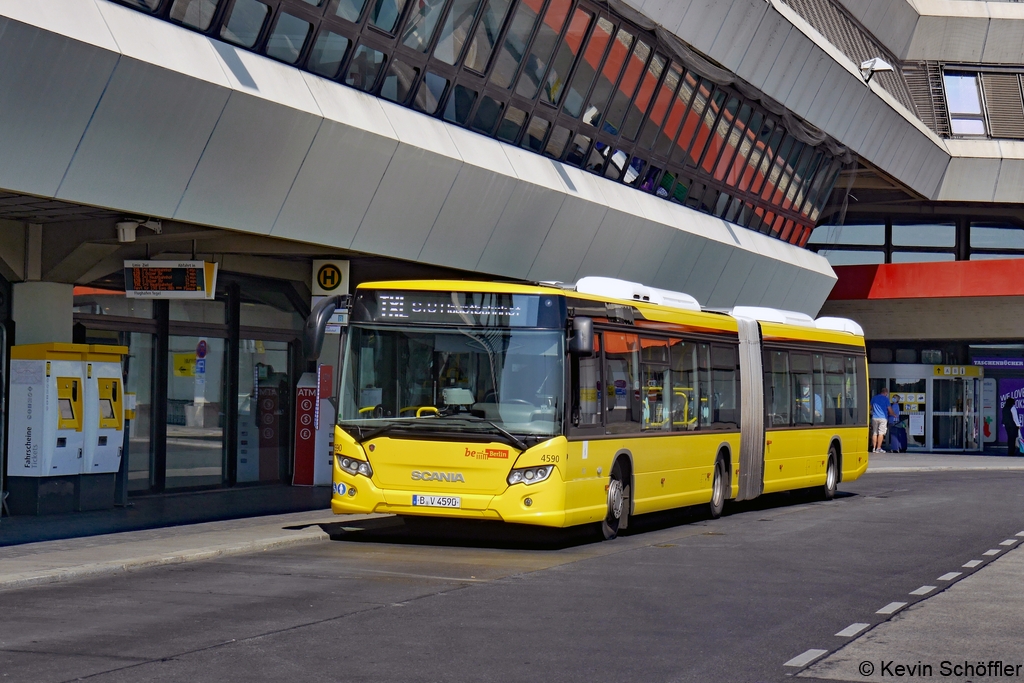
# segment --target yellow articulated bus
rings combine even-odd
[[[728,312],[703,310],[692,297],[610,278],[587,277],[573,287],[460,281],[400,281],[363,284],[352,297],[326,299],[315,308],[306,326],[307,356],[318,357],[326,322],[337,307],[349,307],[335,439],[333,512],[377,513],[491,520],[559,527],[599,522],[606,538],[614,537],[633,515],[692,505],[708,505],[712,518],[720,515],[726,500],[748,500],[768,492],[817,487],[825,499],[833,498],[839,482],[857,479],[867,468],[867,379],[863,333],[855,322],[768,309],[737,307]]]

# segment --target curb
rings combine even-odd
[[[284,536],[278,536],[247,542],[223,544],[102,562],[96,562],[59,568],[0,575],[0,591],[76,580],[139,570],[148,568],[179,564],[252,553],[285,547],[325,542],[331,539],[327,533],[318,528],[314,530],[306,529]]]
[[[1024,465],[1009,465],[1007,466],[977,466],[973,467],[967,466],[913,466],[869,468],[864,474],[874,474],[924,472],[975,472],[998,471],[1024,471]]]

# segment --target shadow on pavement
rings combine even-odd
[[[534,550],[558,550],[601,542],[600,525],[590,524],[564,529],[556,529],[491,521],[467,520],[406,516],[394,516],[317,524],[334,541],[344,542]],[[621,531],[622,536],[632,536],[710,520],[706,504],[631,517],[628,529]],[[820,500],[814,493],[807,490],[762,495],[755,500],[727,504],[724,515],[733,515],[802,505]],[[851,493],[837,492],[836,499],[857,495]]]

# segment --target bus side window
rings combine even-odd
[[[710,427],[712,420],[713,394],[711,380],[711,368],[710,345],[706,343],[699,343],[698,348],[699,372],[699,412],[700,424],[702,428]]]
[[[672,393],[670,389],[669,364],[669,341],[663,339],[641,338],[641,426],[643,430],[671,430]]]
[[[698,414],[697,381],[697,344],[679,339],[671,339],[670,343],[671,359],[670,371],[671,389],[671,418],[673,431],[693,431],[699,428]]]
[[[766,426],[789,426],[791,422],[791,397],[789,367],[789,352],[768,350],[766,354],[765,371],[765,407],[767,415]]]
[[[578,427],[584,427],[601,425],[603,398],[601,387],[600,363],[601,333],[594,333],[594,346],[595,356],[588,358],[582,358],[576,355],[572,355],[573,379],[573,406],[572,425]]]
[[[790,352],[790,358],[794,405],[794,423],[800,425],[809,425],[813,423],[813,406],[814,402],[812,388],[812,370],[811,357],[810,353]]]
[[[825,392],[823,358],[821,354],[813,354],[813,421],[815,425],[820,425],[825,424]]]
[[[860,359],[852,356],[845,356],[845,375],[846,385],[845,389],[847,398],[846,409],[844,419],[844,424],[856,425],[865,423],[867,421],[861,418],[859,412],[860,402],[859,398],[861,382],[858,371],[858,367],[860,363]]]
[[[738,348],[734,346],[713,345],[711,350],[713,371],[713,396],[712,419],[715,427],[726,429],[739,427],[740,417],[740,400],[738,354]]]
[[[845,384],[843,360],[840,356],[824,355],[825,384],[825,425],[844,425],[843,414],[846,405],[845,392]]]
[[[605,365],[604,369],[606,418],[606,432],[610,434],[623,434],[640,432],[641,411],[640,405],[639,352],[639,339],[637,335],[620,333],[607,332],[603,333]]]

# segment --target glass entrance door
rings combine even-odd
[[[934,449],[951,450],[977,450],[979,446],[979,414],[978,403],[979,381],[975,378],[937,378],[933,380],[932,405],[932,445]]]

